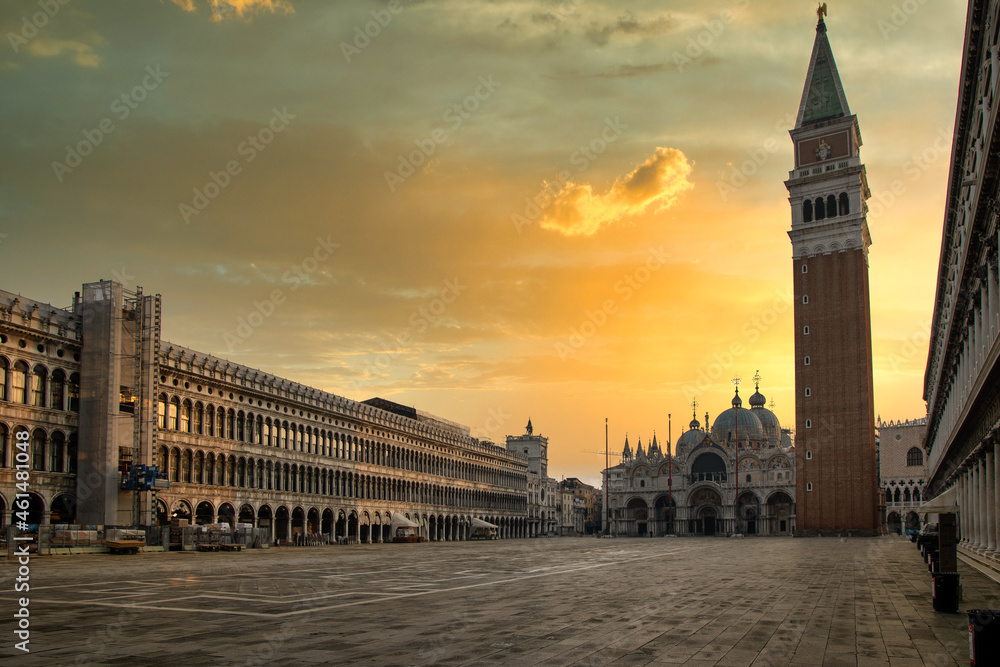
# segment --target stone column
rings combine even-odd
[[[990,446],[993,451],[994,473],[993,504],[992,502],[993,522],[993,528],[996,533],[994,552],[994,558],[1000,558],[1000,441],[994,441]]]
[[[976,505],[977,537],[976,552],[981,553],[984,551],[987,543],[986,534],[986,498],[985,467],[982,458],[978,458],[977,463],[977,501]]]
[[[957,486],[957,493],[959,508],[959,519],[960,539],[959,544],[964,545],[968,539],[967,519],[968,511],[968,507],[967,492],[968,488],[967,479],[967,470],[958,477]]]
[[[964,543],[967,548],[971,549],[975,539],[975,507],[974,503],[975,499],[975,464],[969,463],[966,475],[966,497],[967,495],[966,518],[967,538]]]
[[[984,460],[985,472],[984,478],[985,482],[985,506],[984,516],[986,523],[985,529],[986,535],[986,544],[984,556],[992,557],[996,551],[996,543],[997,537],[995,520],[996,516],[995,503],[996,498],[995,491],[995,464],[993,448],[991,443],[986,449]]]

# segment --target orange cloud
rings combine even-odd
[[[275,13],[280,11],[286,13],[293,13],[294,9],[287,0],[205,0],[211,9],[213,21],[218,22],[231,18],[247,19],[254,14],[263,13]],[[185,11],[192,12],[197,11],[196,0],[171,0]]]
[[[692,168],[685,155],[679,149],[658,147],[651,156],[625,176],[616,180],[608,192],[602,195],[595,195],[590,184],[579,184],[568,180],[554,197],[552,203],[547,207],[539,224],[542,228],[559,232],[567,236],[592,235],[598,232],[602,226],[615,222],[624,217],[640,214],[651,204],[657,204],[656,212],[674,205],[679,195],[694,187],[687,178]]]

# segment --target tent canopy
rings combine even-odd
[[[401,513],[397,513],[392,515],[391,522],[392,527],[404,527],[419,528],[418,524],[415,523],[408,519]]]
[[[955,485],[948,489],[934,498],[925,502],[917,508],[919,513],[934,513],[938,514],[951,513],[958,513],[960,509],[957,503],[957,491]]]
[[[477,518],[473,517],[471,520],[471,524],[473,528],[498,528],[498,526]]]

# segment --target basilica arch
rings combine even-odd
[[[624,534],[631,536],[638,536],[643,537],[647,535],[650,527],[649,522],[650,518],[648,505],[644,499],[636,497],[628,501],[625,508],[624,525]]]
[[[693,535],[704,535],[709,536],[714,535],[722,529],[721,521],[723,516],[721,498],[717,490],[703,485],[693,490],[689,497],[689,533]]]

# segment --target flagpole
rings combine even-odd
[[[670,517],[671,531],[675,530],[674,525],[674,510],[672,496],[672,426],[671,419],[672,415],[668,412],[668,500],[670,511]]]
[[[605,420],[606,450],[605,483],[605,534],[610,535],[610,518],[609,497],[609,460],[608,437],[608,419],[607,416]]]

